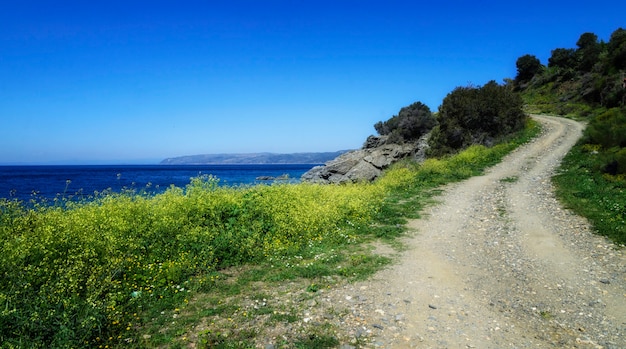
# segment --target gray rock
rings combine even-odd
[[[334,159],[327,162],[322,166],[316,166],[301,176],[301,181],[308,182],[330,184],[337,184],[349,182],[372,181],[379,177],[385,169],[395,162],[409,157],[413,157],[420,162],[425,159],[425,151],[429,134],[419,138],[418,142],[400,144],[386,143],[387,137],[380,137],[370,136],[366,142],[362,149],[351,151],[343,154]]]

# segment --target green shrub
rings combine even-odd
[[[513,91],[507,86],[498,85],[494,80],[481,87],[459,87],[446,96],[439,110],[438,119],[439,125],[434,129],[429,141],[430,149],[430,155],[441,156],[477,144],[489,146],[506,136],[523,129],[527,117],[522,110],[523,102],[519,94]]]
[[[622,109],[616,108],[612,108],[594,118],[589,124],[586,131],[587,138],[585,142],[593,144],[600,144],[605,149],[610,149],[614,147],[626,147],[626,112]]]
[[[395,115],[385,122],[379,122],[374,125],[375,128],[380,135],[389,135],[389,143],[400,143],[417,140],[424,134],[431,130],[435,126],[436,122],[434,117],[430,111],[429,107],[420,102],[416,102],[406,107],[401,108],[397,116]]]

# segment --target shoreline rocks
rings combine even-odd
[[[316,166],[301,176],[302,181],[307,182],[329,184],[338,184],[350,182],[372,181],[379,177],[386,168],[396,162],[409,157],[413,157],[417,161],[423,161],[425,158],[429,134],[426,134],[414,143],[387,143],[387,137],[383,136],[370,136],[361,149],[356,150],[345,153],[330,161],[321,166]]]

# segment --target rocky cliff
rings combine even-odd
[[[332,183],[336,184],[348,182],[372,181],[379,177],[385,169],[394,163],[405,158],[412,157],[418,161],[423,161],[425,158],[429,134],[426,134],[416,141],[397,144],[398,143],[388,143],[388,136],[370,136],[361,149],[356,150],[345,153],[327,162],[321,166],[316,166],[301,176],[301,180],[306,182],[323,183]]]

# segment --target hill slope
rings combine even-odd
[[[166,165],[187,165],[210,164],[321,164],[333,159],[346,152],[346,150],[333,152],[318,152],[296,153],[281,154],[277,153],[252,153],[230,154],[206,154],[183,156],[164,159],[159,163]]]

